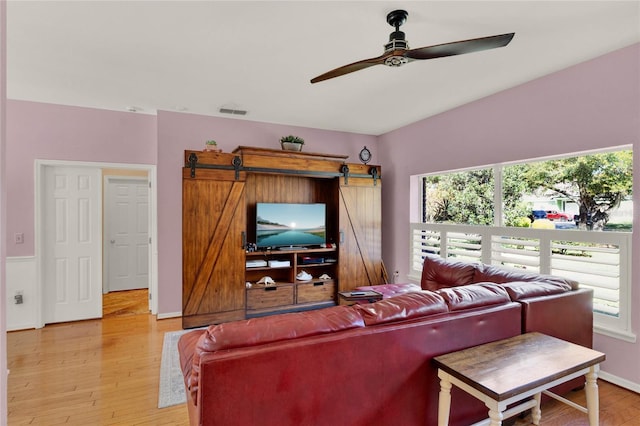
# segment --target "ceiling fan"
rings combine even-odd
[[[408,43],[405,38],[405,33],[400,30],[400,26],[404,24],[408,16],[408,12],[404,10],[394,10],[387,15],[387,22],[396,29],[390,34],[389,41],[385,46],[385,52],[380,56],[355,62],[332,70],[311,79],[311,83],[315,83],[364,69],[371,66],[382,64],[395,67],[417,60],[431,59],[469,53],[506,46],[512,39],[515,33],[509,33],[430,46],[413,49],[409,49]]]

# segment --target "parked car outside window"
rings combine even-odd
[[[542,219],[546,219],[547,217],[547,215],[545,211],[543,210],[532,210],[532,214],[533,220]]]
[[[531,210],[531,216],[529,216],[529,220],[530,218],[532,222],[537,220],[540,219],[546,219],[547,217],[547,213],[543,210]]]
[[[562,222],[569,221],[570,219],[569,215],[566,214],[562,212],[560,212],[556,210],[546,210],[546,218],[553,221],[558,220]]]

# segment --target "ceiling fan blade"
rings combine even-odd
[[[311,83],[315,83],[340,76],[357,71],[376,65],[383,64],[385,60],[389,54],[385,54],[378,57],[363,60],[339,67],[333,70],[327,72],[316,77],[311,79]]]
[[[431,59],[469,53],[496,48],[507,46],[516,33],[508,33],[504,34],[479,38],[454,42],[419,48],[409,50],[403,54],[405,57],[416,60]]]

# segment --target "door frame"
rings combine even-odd
[[[82,167],[102,169],[115,169],[142,170],[146,171],[149,184],[149,236],[151,240],[149,247],[149,291],[151,314],[157,315],[158,305],[158,280],[157,217],[157,165],[94,162],[58,160],[43,160],[35,159],[35,204],[34,231],[36,266],[35,304],[36,308],[35,323],[36,328],[44,328],[44,282],[43,277],[44,265],[43,250],[44,232],[44,211],[45,181],[44,176],[46,167]],[[100,197],[103,198],[103,188],[99,185]],[[100,218],[102,222],[103,211],[99,211]]]
[[[107,220],[107,214],[109,210],[107,203],[108,204],[110,184],[119,181],[128,181],[149,182],[148,177],[137,176],[115,175],[103,175],[103,188],[104,192],[103,197],[103,236],[104,236],[102,245],[103,255],[103,270],[102,277],[103,281],[102,286],[102,292],[104,294],[110,291],[108,277],[109,279],[109,264],[111,260],[107,254],[110,247],[109,239],[107,238],[110,233],[110,228]],[[148,195],[148,205],[150,205],[150,192]],[[149,277],[147,283],[147,287],[150,289]],[[151,310],[151,298],[149,301],[149,307]],[[150,212],[148,212],[148,217],[150,217]],[[151,260],[150,255],[149,257],[149,263]]]

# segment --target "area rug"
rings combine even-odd
[[[172,332],[166,332],[164,336],[161,360],[159,392],[158,408],[163,408],[175,405],[186,403],[186,394],[183,377],[180,367],[178,350],[177,345],[180,336],[192,330],[183,330]]]

